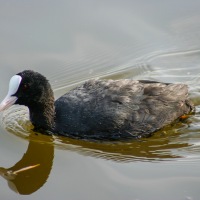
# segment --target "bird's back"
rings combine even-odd
[[[91,80],[86,82],[82,85],[70,91],[61,97],[55,102],[56,114],[56,131],[65,135],[83,138],[110,139],[128,138],[142,136],[147,136],[166,125],[169,124],[182,115],[188,113],[194,108],[187,98],[188,94],[188,89],[186,85],[182,84],[169,84],[147,81],[135,81],[126,79],[124,80]]]

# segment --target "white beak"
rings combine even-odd
[[[0,107],[0,112],[7,109],[15,103],[17,99],[17,97],[13,96],[7,95],[3,101],[1,102]]]
[[[17,91],[18,89],[22,79],[22,77],[18,75],[14,75],[10,80],[9,86],[9,90],[7,95],[4,100],[0,103],[0,112],[8,108],[14,104],[18,98],[15,96],[11,96],[14,95]]]

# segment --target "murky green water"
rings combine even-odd
[[[0,100],[6,95],[10,77],[15,74],[25,69],[32,69],[45,75],[50,81],[54,90],[56,98],[87,79],[95,77],[117,79],[123,78],[138,79],[145,79],[168,82],[182,82],[188,84],[190,89],[190,97],[196,106],[196,113],[183,121],[177,121],[156,133],[153,137],[136,141],[99,143],[77,140],[61,137],[51,137],[33,133],[28,118],[28,113],[26,107],[14,107],[1,114],[0,139],[0,199],[8,200],[25,199],[38,199],[103,200],[137,200],[193,200],[200,199],[199,187],[200,183],[200,174],[199,170],[200,160],[200,41],[200,1],[163,1],[155,0],[150,2],[144,1],[113,1],[81,0],[35,1],[10,1],[0,0]]]

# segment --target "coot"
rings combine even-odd
[[[0,111],[4,110],[14,104],[24,105],[28,107],[31,121],[34,126],[34,130],[46,134],[56,134],[75,138],[105,140],[109,140],[126,139],[150,136],[154,132],[171,123],[178,118],[193,111],[194,107],[192,103],[188,100],[188,87],[183,84],[175,84],[165,83],[143,80],[138,81],[125,79],[121,80],[102,80],[96,79],[90,80],[70,91],[58,99],[54,103],[54,96],[50,85],[47,79],[39,73],[31,70],[25,70],[12,77],[9,84],[9,90],[7,95],[0,105]]]

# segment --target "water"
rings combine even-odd
[[[0,9],[0,99],[3,99],[7,92],[10,77],[26,68],[41,72],[49,79],[57,98],[85,80],[96,77],[108,79],[128,78],[133,79],[145,79],[169,82],[182,82],[189,85],[190,96],[196,107],[196,112],[183,121],[177,121],[161,130],[150,138],[126,142],[110,142],[102,143],[83,141],[60,137],[52,137],[36,134],[31,131],[32,126],[28,119],[28,110],[24,107],[13,107],[1,115],[0,138],[0,198],[5,200],[24,199],[70,199],[74,200],[85,199],[108,199],[169,200],[194,200],[200,198],[199,186],[200,182],[199,166],[200,162],[200,125],[200,61],[200,47],[199,43],[200,33],[200,2],[182,0],[164,2],[159,0],[147,1],[114,0],[104,1],[88,0],[82,1],[76,0],[42,1],[10,1],[0,0]]]

